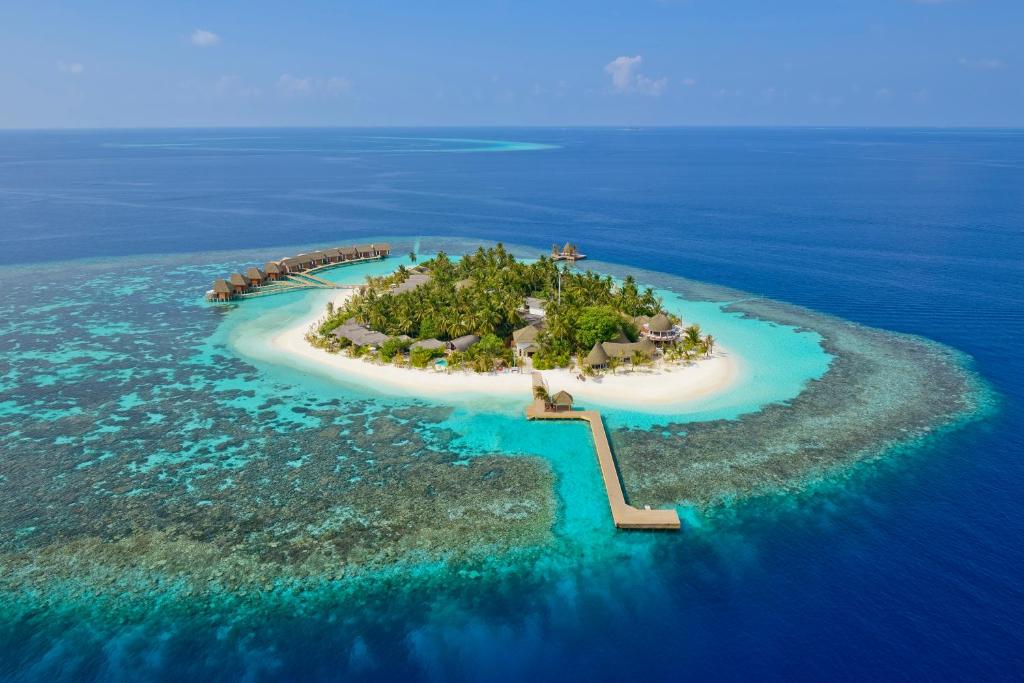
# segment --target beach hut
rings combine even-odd
[[[341,259],[341,254],[339,249],[335,248],[328,248],[323,251],[325,257],[326,263],[338,263]]]
[[[246,292],[250,287],[249,281],[243,274],[235,272],[229,276],[229,283],[236,294],[241,294]]]
[[[374,249],[372,244],[366,244],[362,245],[358,245],[355,247],[359,258],[372,258],[376,256]]]
[[[266,279],[266,277],[263,272],[257,267],[251,267],[246,271],[245,276],[250,282],[251,286],[256,287],[261,287]]]
[[[597,342],[585,359],[585,363],[589,366],[595,369],[602,369],[608,366],[609,357],[602,344]]]
[[[465,335],[447,342],[446,348],[450,352],[464,352],[481,340],[480,337],[476,335]]]
[[[551,396],[549,404],[552,410],[558,412],[571,411],[573,407],[573,396],[565,390],[561,390]]]
[[[235,296],[233,287],[224,279],[218,279],[214,281],[212,289],[212,300],[217,301],[229,301]]]
[[[513,341],[515,345],[516,351],[519,356],[531,356],[540,348],[537,342],[538,337],[541,331],[538,326],[531,324],[513,331]]]
[[[265,279],[268,281],[276,281],[282,279],[285,275],[284,270],[278,262],[268,262],[264,264],[264,269]]]
[[[606,354],[610,357],[614,357],[622,361],[631,362],[633,357],[634,353],[638,352],[648,358],[653,358],[656,351],[656,347],[654,343],[648,339],[643,339],[636,342],[627,343],[609,342],[605,342],[601,345]]]
[[[390,245],[386,243],[372,245],[374,249],[376,255],[380,257],[385,257],[389,256],[390,252]]]
[[[345,261],[349,261],[354,260],[358,258],[358,253],[355,247],[349,246],[351,247],[342,247],[339,251],[341,256],[341,260]]]

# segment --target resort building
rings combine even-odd
[[[357,245],[356,248],[359,258],[371,258],[377,255],[372,244],[365,244],[363,245]]]
[[[573,396],[565,390],[561,390],[551,396],[548,402],[550,409],[558,412],[571,411],[573,407]]]
[[[358,252],[355,247],[344,247],[339,250],[340,256],[342,261],[349,261],[354,260],[358,258]]]
[[[476,335],[465,335],[447,342],[446,347],[449,352],[464,352],[481,340],[480,337]]]
[[[638,325],[642,336],[651,341],[657,343],[671,343],[677,341],[681,335],[681,329],[673,324],[666,314],[662,313],[658,313],[645,322]]]
[[[251,287],[258,287],[262,286],[266,278],[263,272],[258,267],[251,267],[246,271],[245,276],[250,282]]]
[[[240,273],[231,273],[229,278],[229,282],[235,294],[242,294],[249,290],[250,284],[247,278]]]
[[[541,329],[536,325],[532,324],[513,331],[513,342],[515,346],[516,352],[520,357],[530,357],[541,348],[537,342]]]
[[[610,358],[600,342],[594,344],[594,346],[583,362],[590,367],[596,369],[602,369],[607,368],[609,359]]]
[[[572,261],[580,260],[586,258],[585,254],[580,253],[576,245],[566,242],[560,252],[557,244],[552,244],[551,256],[552,260],[559,261],[563,260]]]
[[[380,332],[375,331],[357,323],[350,319],[349,321],[335,329],[332,334],[339,339],[344,339],[356,346],[376,347],[388,341],[390,337]]]
[[[429,282],[430,278],[429,274],[413,270],[409,275],[405,281],[397,285],[393,285],[392,292],[395,294],[399,294],[412,291]]]
[[[213,300],[220,301],[228,301],[234,298],[235,295],[233,287],[224,279],[218,279],[213,282],[213,287],[211,291]]]
[[[267,262],[264,265],[265,280],[270,281],[276,281],[281,279],[285,276],[285,272],[281,265],[276,262]]]
[[[526,297],[524,303],[524,309],[527,315],[536,318],[541,318],[545,317],[546,301],[536,297]]]
[[[596,344],[583,362],[595,369],[602,369],[607,367],[611,358],[615,358],[620,362],[631,363],[637,353],[648,359],[652,359],[657,351],[656,345],[648,339],[642,339],[636,342],[616,342],[612,341]]]
[[[435,338],[421,340],[411,344],[410,349],[421,349],[419,348],[430,350],[445,350],[447,347],[446,343]]]

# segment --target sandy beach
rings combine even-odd
[[[273,336],[270,343],[273,349],[322,367],[333,375],[342,374],[347,379],[387,392],[432,397],[470,398],[477,395],[522,399],[525,403],[530,399],[532,382],[530,373],[505,372],[484,374],[464,371],[423,370],[376,364],[315,348],[304,338],[309,327],[322,316],[322,309]],[[739,377],[741,362],[726,349],[717,349],[711,357],[684,365],[640,370],[633,372],[620,369],[616,375],[609,374],[580,381],[569,369],[547,370],[542,373],[552,391],[564,389],[573,394],[578,403],[594,402],[631,408],[662,406],[688,403],[728,388]],[[343,304],[352,293],[344,292],[334,297],[335,307]]]

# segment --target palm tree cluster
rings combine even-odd
[[[412,291],[395,293],[392,288],[410,278],[413,272],[403,266],[389,276],[368,279],[367,285],[355,296],[328,316],[319,331],[325,335],[349,318],[388,335],[407,335],[415,339],[451,339],[468,334],[484,336],[492,334],[504,340],[517,328],[524,325],[524,299],[531,295],[546,300],[546,327],[540,342],[564,358],[566,364],[571,353],[589,350],[580,348],[576,336],[578,318],[585,308],[599,306],[609,307],[621,316],[623,330],[636,337],[631,321],[634,316],[656,314],[662,307],[651,288],[641,292],[631,276],[618,288],[610,277],[588,272],[577,272],[546,257],[527,263],[519,261],[500,244],[488,249],[482,248],[455,261],[442,252],[413,269],[429,275],[429,280]]]

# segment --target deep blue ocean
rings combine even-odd
[[[908,456],[860,466],[840,484],[767,515],[746,513],[727,538],[614,575],[595,567],[595,580],[617,588],[564,596],[556,589],[517,602],[480,595],[447,634],[388,616],[386,603],[358,608],[383,610],[380,628],[366,634],[367,674],[381,679],[745,680],[1022,680],[1024,670],[1024,395],[1024,130],[694,129],[173,130],[0,132],[0,267],[36,264],[39,269],[74,269],[81,260],[179,254],[182,265],[215,250],[264,249],[272,256],[289,245],[357,242],[367,235],[407,238],[428,235],[511,242],[547,250],[553,242],[574,241],[592,258],[734,287],[872,326],[926,337],[965,352],[998,395],[998,409],[987,419],[941,437]],[[208,632],[179,635],[155,669],[144,647],[2,653],[0,679],[144,678],[278,680],[330,679],[352,670],[350,650],[340,655],[314,624],[295,614],[268,641],[250,642],[252,667],[239,666],[239,647]],[[4,647],[38,647],[41,617],[3,628]]]

